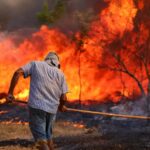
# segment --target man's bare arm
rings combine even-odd
[[[22,77],[24,74],[23,70],[20,68],[17,70],[16,70],[11,80],[10,87],[9,88],[8,95],[6,99],[8,100],[6,101],[12,101],[14,98],[13,93],[16,86],[21,75]]]

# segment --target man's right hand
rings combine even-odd
[[[64,112],[68,111],[67,110],[67,107],[64,105],[60,106],[62,105],[59,106],[59,111]]]
[[[8,94],[6,98],[6,102],[9,103],[10,103],[15,100],[15,96],[14,98],[13,94]]]

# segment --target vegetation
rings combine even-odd
[[[53,23],[59,19],[61,18],[65,11],[65,1],[63,0],[58,0],[56,4],[52,10],[49,9],[49,6],[47,2],[44,3],[43,8],[41,12],[37,13],[37,18],[40,24],[44,24],[49,25]]]
[[[145,96],[150,94],[150,72],[148,68],[149,68],[150,62],[150,39],[149,18],[149,9],[150,3],[147,4],[145,0],[146,7],[142,9],[139,9],[136,16],[134,20],[134,28],[132,32],[125,31],[123,36],[121,39],[117,34],[113,41],[109,43],[105,41],[101,41],[101,45],[103,45],[104,52],[103,53],[103,60],[102,64],[100,64],[99,68],[105,68],[109,70],[116,71],[127,75],[133,79],[139,88],[141,95]],[[144,83],[142,82],[147,81],[147,87],[146,89]],[[138,4],[137,0],[135,4],[137,4],[138,6]],[[124,83],[125,85],[125,80]]]

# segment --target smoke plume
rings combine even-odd
[[[41,11],[44,3],[47,2],[50,10],[53,10],[58,1],[58,0],[32,0],[5,0],[1,0],[0,11],[0,30],[15,30],[19,28],[24,28],[28,27],[33,28],[38,27],[39,24],[37,19],[36,14]],[[61,17],[53,26],[60,28],[62,30],[66,31],[79,30],[80,26],[79,25],[79,19],[83,16],[84,18],[85,12],[90,15],[94,15],[99,13],[103,8],[107,6],[108,5],[104,1],[94,0],[93,1],[89,0],[81,0],[83,1],[77,0],[73,0],[67,1],[69,0],[63,0],[65,4],[65,11],[62,15]],[[89,14],[92,12],[94,14]],[[80,14],[80,18],[78,17]],[[87,17],[91,17],[89,16],[87,15]]]

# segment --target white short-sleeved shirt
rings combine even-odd
[[[31,77],[30,84],[30,89],[28,105],[34,108],[43,110],[50,113],[55,114],[56,114],[60,100],[61,93],[62,94],[64,94],[68,92],[68,89],[64,74],[63,73],[61,70],[56,67],[55,67],[48,65],[46,61],[34,61],[20,68],[22,68],[23,69],[25,78],[29,76]]]

